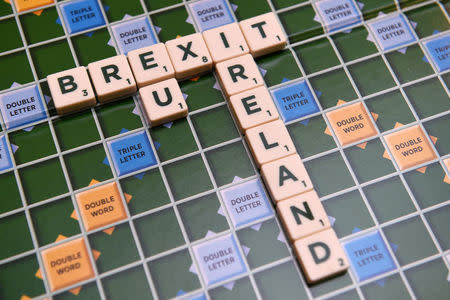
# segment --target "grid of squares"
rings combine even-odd
[[[97,263],[95,280],[87,281],[96,284],[101,298],[108,297],[108,283],[102,282],[109,276],[121,272],[137,270],[137,266],[142,266],[144,275],[154,296],[160,295],[154,276],[147,263],[188,250],[188,256],[193,257],[191,246],[198,243],[201,237],[191,237],[192,233],[188,231],[181,207],[195,201],[199,198],[211,196],[220,200],[219,189],[233,185],[230,180],[217,178],[214,165],[214,152],[226,147],[237,147],[249,157],[249,153],[238,132],[234,131],[225,137],[216,136],[205,138],[206,133],[202,132],[202,122],[209,122],[202,117],[214,114],[223,118],[225,123],[233,122],[222,99],[215,103],[191,112],[186,121],[173,125],[181,132],[190,131],[190,150],[182,154],[174,152],[160,155],[157,166],[150,169],[160,174],[163,187],[169,193],[167,202],[156,208],[136,208],[137,213],[132,212],[133,208],[129,207],[127,212],[128,220],[118,223],[117,229],[129,226],[128,232],[125,228],[123,235],[135,241],[137,253],[132,263],[124,262],[114,269],[106,271]],[[303,159],[306,165],[312,165],[320,159],[326,159],[331,162],[338,161],[349,173],[349,186],[336,192],[325,191],[322,199],[326,208],[331,210],[336,198],[351,203],[347,198],[361,198],[364,209],[367,213],[367,219],[372,221],[362,231],[352,235],[352,237],[380,228],[385,241],[389,240],[387,236],[395,236],[394,223],[412,223],[417,228],[421,228],[429,236],[437,251],[424,256],[418,261],[416,257],[411,260],[396,259],[397,270],[383,275],[386,276],[399,277],[410,295],[414,296],[417,291],[413,290],[414,281],[407,274],[417,266],[433,261],[444,254],[439,241],[434,232],[433,221],[429,221],[428,216],[445,208],[449,200],[433,203],[422,203],[413,185],[417,180],[412,172],[401,172],[395,167],[381,175],[377,174],[376,179],[370,178],[365,181],[360,176],[352,162],[352,145],[343,148],[339,147],[335,136],[333,134],[334,145],[320,153],[315,153]],[[267,8],[277,12],[293,42],[283,54],[286,60],[295,60],[298,71],[292,71],[293,79],[302,75],[311,87],[315,87],[313,83],[314,77],[337,71],[343,70],[355,94],[352,103],[361,101],[369,109],[371,100],[389,93],[399,91],[412,115],[409,124],[418,124],[428,132],[427,123],[436,122],[448,115],[448,111],[419,113],[414,99],[407,92],[419,83],[433,81],[442,87],[444,95],[449,93],[446,83],[446,73],[433,72],[404,83],[394,69],[390,56],[395,54],[395,49],[385,53],[379,50],[363,57],[353,59],[350,63],[334,38],[340,33],[334,35],[320,34],[298,42],[296,35],[289,32],[289,27],[285,23],[288,15],[302,9],[315,9],[308,1],[278,9],[284,5],[282,1],[267,2]],[[63,198],[68,200],[58,210],[76,207],[74,203],[74,191],[86,190],[84,181],[70,177],[69,167],[82,160],[82,156],[76,158],[76,153],[81,152],[85,149],[92,149],[100,157],[105,154],[111,162],[106,146],[107,141],[117,137],[118,129],[104,130],[106,121],[102,119],[102,113],[108,107],[92,109],[88,117],[83,117],[79,122],[89,121],[98,130],[79,145],[66,145],[58,134],[59,123],[57,117],[51,116],[45,121],[36,123],[35,129],[42,131],[42,136],[51,139],[43,145],[54,145],[43,150],[44,156],[29,160],[16,157],[13,172],[18,185],[18,198],[22,203],[23,208],[14,209],[2,214],[0,218],[12,217],[23,212],[31,235],[33,249],[0,261],[1,265],[26,257],[48,247],[40,245],[52,242],[48,237],[46,242],[42,242],[43,237],[36,233],[33,210],[61,202]],[[179,226],[179,243],[186,245],[168,245],[169,250],[153,255],[139,238],[137,221],[156,212],[171,211]],[[394,178],[404,187],[406,193],[412,200],[412,207],[409,213],[405,213],[389,218],[381,224],[374,205],[370,199],[370,191],[372,187]],[[47,200],[31,199],[22,186],[26,186],[26,177],[22,172],[41,162],[50,162],[44,166],[48,170],[58,170],[67,183],[67,188],[55,191],[55,195],[50,197],[42,196]],[[379,91],[366,93],[352,78],[359,77],[352,74],[352,67],[364,61],[373,59],[384,63],[394,82],[394,86]],[[336,56],[337,62],[331,63],[332,66],[317,72],[309,72],[303,61],[297,57],[295,48],[319,40],[327,40]],[[192,165],[203,164],[200,174],[210,181],[192,195],[183,193],[182,188],[172,186],[170,176],[177,173],[176,168],[172,173],[169,167],[188,160]],[[249,284],[258,299],[267,293],[261,285],[264,280],[263,273],[275,267],[284,266],[293,260],[287,253],[276,260],[266,264],[257,263],[247,256],[246,266],[249,271],[245,276],[239,276],[239,282],[250,281],[242,285]],[[366,289],[356,282],[354,275],[350,272],[350,281],[331,292],[324,293],[308,287],[302,281],[302,286],[309,297],[323,296],[330,297],[338,294],[355,292],[361,298],[365,298]],[[324,113],[333,109],[332,104],[328,104],[315,95],[315,99],[320,107],[320,112],[288,123],[287,124],[293,134],[297,122],[316,118],[328,125]],[[173,10],[184,10],[189,14],[186,2],[148,12],[146,4],[141,0],[142,9],[146,15],[157,14]],[[117,177],[115,171],[111,169],[95,176],[99,177],[104,176],[105,182],[117,181],[121,183],[127,179],[132,180],[132,176],[142,171],[133,173],[125,178]],[[368,139],[368,144],[372,143],[376,146],[387,149],[381,136],[397,130],[393,129],[384,130],[379,126],[377,137]],[[443,5],[436,1],[427,1],[404,9],[406,13],[433,4],[440,8],[448,20],[448,16]],[[227,215],[226,222],[218,229],[225,233],[231,232],[241,240],[245,236],[245,232],[235,231]],[[443,160],[448,157],[448,152],[442,152],[437,148],[433,148],[439,158],[426,164],[432,172],[437,163],[443,166]],[[67,39],[75,64],[81,64],[82,58],[77,59],[76,50],[70,36],[67,34],[50,42]],[[265,82],[272,89],[289,83],[280,83],[281,79],[269,73]],[[131,130],[121,136],[141,131],[145,123],[140,113]],[[243,172],[246,181],[258,177],[255,166],[249,161],[250,167]],[[41,78],[34,67],[30,48],[25,45],[24,49],[29,60],[34,78]],[[81,236],[88,236],[81,226],[72,228],[72,239]],[[182,297],[193,296],[206,288],[200,277],[200,286]],[[156,133],[146,131],[153,143],[155,153],[160,153],[155,139]],[[138,99],[130,99],[127,103],[121,105],[129,109],[135,107]],[[238,19],[250,16],[249,12],[237,10],[236,15]],[[22,128],[12,131],[3,129],[6,137],[11,137]],[[342,229],[341,242],[349,239],[349,233]],[[111,37],[110,22],[102,30]],[[23,29],[19,28],[24,45],[28,44]],[[413,47],[421,49],[425,55],[422,39]],[[210,299],[218,289],[210,289],[206,296]],[[19,19],[23,14],[14,13],[15,21],[20,24]],[[89,250],[95,245],[89,233]],[[259,63],[264,66],[271,64],[263,58]],[[48,6],[59,11],[59,4]],[[401,2],[395,2],[396,8],[403,7]],[[45,284],[45,294],[52,295],[49,291]],[[39,255],[37,255],[39,266],[42,262]],[[36,44],[40,46],[45,45],[48,41]],[[231,6],[240,1],[230,1]],[[344,197],[352,192],[354,197]],[[394,251],[390,248],[391,254],[396,257]],[[295,264],[295,273],[300,274]],[[73,160],[66,160],[70,156],[74,156]],[[14,149],[9,145],[10,154]],[[92,236],[99,232],[102,228],[93,233]],[[115,55],[114,51],[106,55]],[[268,72],[274,73],[268,66]],[[13,138],[20,140],[20,135]],[[368,28],[365,22],[362,27]],[[353,27],[358,30],[359,24]],[[242,255],[244,250],[239,246]],[[36,80],[41,84],[44,80]],[[273,217],[264,219],[270,221]],[[200,240],[206,241],[211,237]],[[102,12],[107,15],[103,7]],[[114,114],[113,109],[109,114]],[[246,229],[255,224],[250,224]],[[143,16],[139,14],[135,18]],[[13,51],[2,53],[8,54]]]

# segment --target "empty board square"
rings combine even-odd
[[[397,176],[366,186],[363,189],[365,195],[379,223],[383,223],[400,217],[412,213],[416,210],[412,201],[404,185],[399,177]],[[391,200],[395,198],[395,202]]]
[[[381,49],[385,51],[394,48],[402,46],[415,41],[416,39],[414,35],[412,30],[403,14],[396,14],[398,15],[393,15],[383,18],[378,19],[378,18],[374,21],[369,23],[369,27],[371,30],[373,35],[379,44]]]
[[[200,77],[195,81],[188,80],[179,82],[181,88],[183,92],[187,97],[186,98],[190,111],[194,111],[216,104],[220,103],[224,103],[225,100],[222,93],[221,89],[217,88],[218,83],[216,79],[211,72]],[[195,99],[195,101],[191,100]]]
[[[221,105],[221,106],[193,115],[191,119],[202,147],[205,148],[234,139],[239,137],[239,133],[234,124],[231,115],[226,106]]]
[[[224,189],[220,191],[222,198],[234,227],[239,227],[274,214],[273,211],[269,203],[269,201],[260,179],[254,179]]]
[[[416,201],[420,208],[426,208],[447,201],[450,190],[450,185],[445,179],[446,174],[442,166],[439,162],[436,162],[418,170],[412,170],[404,174],[404,177]],[[429,194],[431,190],[433,194]]]
[[[128,53],[128,61],[133,72],[136,81],[139,88],[171,78],[175,77],[175,71],[164,43],[159,43],[154,45],[134,50]]]
[[[166,175],[168,183],[175,200],[180,200],[206,191],[213,188],[211,181],[201,156],[197,155],[168,164],[164,166],[164,171]]]
[[[367,40],[369,33],[364,26],[354,28],[350,31],[343,31],[335,34],[331,36],[332,39],[342,58],[346,62],[351,61],[377,52],[377,49],[375,45],[372,41]]]
[[[289,39],[290,43],[293,43],[308,39],[322,34],[324,32],[320,22],[316,21],[317,16],[315,11],[311,5],[305,5],[293,9],[287,10],[282,12],[278,15],[281,22]]]
[[[237,142],[222,146],[223,147],[213,149],[205,153],[205,155],[217,185],[222,186],[242,178],[246,178],[254,175],[255,173],[250,157],[241,141],[237,141]]]
[[[271,91],[276,105],[282,117],[284,122],[288,122],[317,112],[320,110],[314,98],[306,81],[303,81],[292,83],[279,88],[275,89]]]
[[[257,299],[256,295],[251,282],[248,277],[244,277],[232,282],[232,284],[228,285],[226,284],[212,289],[208,291],[209,294],[212,299],[224,300],[229,299]],[[202,300],[207,298],[194,298],[193,300]]]
[[[108,142],[107,144],[112,157],[115,169],[118,175],[122,175],[155,165],[157,161],[152,149],[146,133],[145,131],[128,135]]]
[[[160,41],[165,42],[174,39],[179,36],[183,36],[195,33],[195,30],[192,24],[188,22],[190,19],[187,12],[186,7],[183,5],[166,10],[153,14],[151,18]],[[165,5],[169,1],[163,1]],[[145,0],[148,1],[154,1],[150,0]]]
[[[72,290],[67,290],[58,294],[54,296],[54,299],[59,300],[75,297],[78,297],[86,299],[99,300],[101,299],[97,284],[94,280],[84,284],[77,287]],[[72,293],[71,292],[71,291],[78,292],[76,295]]]
[[[441,156],[443,156],[450,153],[450,135],[445,134],[446,130],[450,124],[450,115],[444,115],[444,116],[429,121],[423,124],[427,132],[432,136],[437,137],[437,140],[435,144],[436,149]],[[450,172],[450,167],[449,170]]]
[[[341,237],[353,234],[361,230],[364,230],[376,226],[360,193],[356,190],[334,197],[322,202],[323,205],[328,215],[333,222],[333,228],[338,236]],[[348,213],[350,209],[352,213]]]
[[[0,109],[3,117],[3,121],[8,129],[16,127],[40,120],[46,117],[46,110],[41,98],[39,90],[37,85],[31,85],[31,86],[18,89],[0,95]]]
[[[14,255],[20,254],[32,249],[32,243],[30,234],[30,230],[28,226],[26,218],[24,213],[17,213],[0,219],[0,229],[2,233],[2,245],[8,245],[8,247],[2,247],[0,250],[0,259],[4,259]]]
[[[114,35],[121,54],[126,54],[130,51],[134,50],[155,44],[157,40],[154,34],[153,29],[151,26],[148,17],[134,19],[121,23],[117,24],[111,27],[112,31]]]
[[[450,42],[450,35],[448,34],[440,37],[429,40],[424,44],[436,67],[439,72],[442,72],[450,68],[450,50],[447,46]]]
[[[249,53],[249,49],[246,41],[243,35],[238,23],[233,23],[203,32],[203,37],[207,45],[213,60],[215,64],[219,62]]]
[[[170,199],[158,167],[145,172],[138,174],[140,176],[129,176],[121,179],[120,184],[124,193],[131,195],[132,199],[128,204],[128,209],[131,215],[135,215],[164,205],[170,203]],[[148,201],[148,195],[152,193],[152,201]]]
[[[23,42],[21,40],[20,35],[15,18],[8,18],[1,21],[0,22],[0,31],[5,34],[5,40],[0,47],[0,52],[3,52],[11,50],[22,47],[23,46]]]
[[[50,90],[54,106],[59,114],[61,115],[95,106],[96,102],[96,97],[87,71],[85,67],[81,66],[76,68],[70,69],[47,76],[47,81],[49,89]]]
[[[405,48],[385,54],[388,61],[393,71],[400,83],[404,83],[428,76],[434,73],[430,63],[424,54],[419,45],[415,44]]]
[[[44,284],[42,280],[35,276],[36,270],[40,269],[36,254],[32,254],[7,263],[3,264],[0,273],[0,285],[9,287],[5,289],[0,290],[0,296],[3,299],[20,299],[24,294],[30,297],[36,297],[45,293]],[[24,286],[23,282],[27,282],[28,283]],[[20,281],[16,279],[20,277]]]
[[[409,218],[400,222],[392,224],[383,228],[383,230],[388,241],[393,249],[399,263],[402,266],[413,262],[433,255],[437,253],[437,250],[430,235],[421,218],[416,216],[415,217]],[[420,240],[420,243],[416,242]]]
[[[184,249],[166,256],[163,256],[149,262],[149,267],[158,296],[164,299],[167,299],[182,295],[191,291],[201,288],[200,282],[196,271],[188,249]]]
[[[286,239],[284,234],[277,221],[277,218],[270,218],[268,220],[245,227],[237,231],[237,236],[244,252],[247,261],[250,268],[254,270],[255,269],[268,264],[290,256]]]
[[[356,85],[360,92],[363,96],[371,94],[386,89],[393,87],[395,83],[386,65],[381,57],[378,56],[373,58],[360,62],[350,65],[348,69]]]
[[[258,57],[256,61],[260,71],[263,76],[265,82],[268,88],[269,87],[295,79],[302,77],[302,74],[297,63],[294,55],[290,50],[286,49],[287,50],[278,51],[266,56]]]
[[[195,256],[204,280],[208,286],[241,274],[247,270],[236,242],[235,237],[231,234],[229,234],[224,236],[210,240],[206,242],[193,246],[193,251]]]
[[[287,40],[282,27],[278,20],[276,15],[272,12],[268,13],[244,20],[239,23],[240,27],[249,47],[251,54],[255,57],[262,56],[282,49],[286,46]]]
[[[427,136],[419,125],[415,125],[393,133],[389,134],[384,137],[388,147],[394,158],[399,168],[403,170],[434,159],[436,156],[427,138]]]
[[[147,277],[144,270],[142,266],[137,266],[103,278],[102,279],[102,284],[104,291],[105,295],[108,299],[117,300],[123,299],[128,297],[132,297],[149,299],[153,299],[151,290],[148,281]]]
[[[326,109],[337,105],[339,99],[346,101],[350,101],[358,97],[346,73],[343,69],[339,69],[329,72],[310,78],[310,82],[313,89],[316,94],[319,101],[323,109]]]
[[[141,1],[137,0],[132,0],[124,2],[119,0],[119,2],[112,0],[103,0],[105,14],[108,19],[110,23],[122,20],[128,16],[137,16],[143,14],[145,5],[142,5]]]
[[[410,85],[404,88],[405,93],[407,96],[418,116],[418,117],[422,119],[442,112],[450,110],[450,103],[448,100],[448,95],[445,89],[441,83],[437,78],[432,78],[427,80],[419,82],[413,85]]]
[[[105,24],[105,21],[97,0],[77,0],[63,3],[60,6],[65,23],[68,29],[69,33],[74,33],[94,28]]]
[[[300,157],[305,158],[310,156],[316,154],[330,150],[336,147],[333,137],[325,133],[327,126],[321,114],[317,116],[287,125],[287,128],[295,145]]]
[[[10,168],[14,165],[12,165],[12,161],[10,155],[10,151],[8,146],[6,140],[5,136],[1,136],[0,139],[0,171],[2,171]]]
[[[171,126],[158,126],[151,129],[150,131],[156,151],[161,162],[162,161],[166,161],[198,150],[198,148],[188,122],[185,118],[171,122]]]
[[[411,268],[406,271],[405,272],[406,277],[416,297],[424,299],[434,299],[445,298],[450,292],[448,281],[448,269],[442,259],[443,258],[437,258],[422,264]]]
[[[76,55],[78,59],[80,65],[86,66],[90,63],[103,59],[117,55],[114,44],[109,41],[113,41],[113,39],[109,32],[107,28],[100,28],[84,34],[75,35],[71,36],[71,41]]]
[[[43,79],[47,76],[54,73],[73,68],[75,67],[74,59],[68,42],[66,39],[61,39],[50,43],[37,46],[29,49],[36,73],[39,79]]]
[[[351,264],[352,268],[357,276],[358,281],[363,281],[390,271],[396,268],[394,261],[379,231],[374,232],[354,238],[344,244],[344,247]]]
[[[28,204],[34,203],[66,193],[68,189],[67,185],[59,159],[55,159],[46,160],[42,162],[19,169],[19,173],[25,196]],[[52,188],[48,189],[48,182],[52,182]]]
[[[106,234],[106,230],[102,231],[98,231],[89,235],[88,237],[91,248],[102,253],[96,260],[97,269],[99,273],[103,273],[139,260],[139,256],[135,240],[134,239],[133,234],[128,223],[124,223],[108,228],[110,232]]]
[[[44,205],[35,207],[30,210],[30,215],[34,230],[36,234],[38,245],[43,246],[55,242],[59,235],[62,235],[66,237],[70,237],[80,233],[80,223],[72,216],[76,215],[71,197],[67,197],[65,198],[56,200]]]
[[[374,116],[378,116],[374,119],[377,126],[380,130],[382,132],[389,130],[394,129],[397,124],[398,127],[398,123],[402,124],[406,124],[416,121],[409,107],[402,94],[399,90],[395,90],[366,100],[365,102],[369,110]]]
[[[42,251],[42,259],[49,284],[52,292],[88,279],[95,276],[84,238],[78,238],[78,239],[63,243],[46,249]],[[61,261],[58,263],[55,261]]]
[[[367,0],[360,0],[362,1],[357,1],[363,4],[362,9],[360,6],[360,9],[363,15],[365,20],[375,18],[381,13],[386,14],[396,10],[397,9],[394,0],[379,0],[375,1]]]
[[[228,24],[234,22],[234,18],[230,8],[227,3],[227,1],[221,0],[200,0],[188,4],[193,14],[195,22],[199,28],[200,32]]]
[[[450,217],[450,205],[447,205],[436,209],[426,213],[426,219],[439,244],[442,249],[450,249],[450,238],[446,231],[447,226],[446,225]],[[450,259],[450,256],[447,257]]]
[[[229,229],[229,226],[222,206],[216,194],[212,193],[183,203],[177,206],[183,225],[190,241],[194,241],[205,238],[208,238]]]
[[[294,49],[304,69],[307,74],[314,73],[318,71],[326,69],[336,65],[340,64],[339,60],[333,48],[328,39],[325,38],[317,40],[295,47]]]
[[[372,300],[377,299],[388,299],[407,300],[411,298],[406,288],[405,284],[403,280],[398,273],[394,273],[396,274],[386,277],[379,280],[373,281],[361,287],[361,290],[366,299]]]
[[[53,125],[54,130],[60,147],[62,151],[71,149],[94,142],[100,139],[99,133],[92,114],[89,110],[83,113],[75,114],[54,120]],[[79,132],[83,132],[83,134],[79,134]]]
[[[18,51],[20,52],[15,52],[8,55],[4,55],[0,57],[0,68],[3,70],[8,70],[8,72],[3,72],[0,76],[0,89],[4,90],[15,86],[16,83],[23,84],[34,81],[34,79],[28,59],[25,51]]]
[[[377,134],[374,124],[362,102],[358,102],[326,113],[328,119],[334,132],[339,140],[340,144],[344,146],[368,138]]]
[[[90,185],[93,179],[100,182],[109,179],[113,176],[111,169],[110,163],[105,152],[105,148],[101,143],[93,146],[68,153],[64,155],[64,160],[73,189],[76,190]]]
[[[305,162],[305,167],[318,194],[321,197],[344,189],[353,186],[354,182],[341,155],[337,152],[335,152],[330,154],[323,156],[318,159],[315,159]]]
[[[440,32],[443,32],[449,29],[450,27],[448,20],[444,12],[441,8],[437,3],[431,3],[431,4],[418,7],[409,11],[405,12],[405,14],[411,23],[412,22],[416,25],[414,29],[420,39],[421,38]]]
[[[0,188],[4,193],[5,198],[9,200],[0,202],[0,214],[22,207],[22,203],[18,188],[17,183],[15,176],[13,172],[3,172],[0,176]]]
[[[143,127],[143,124],[140,115],[139,110],[133,98],[130,97],[122,100],[111,103],[107,105],[101,105],[96,107],[95,111],[100,125],[105,138],[121,134],[126,130],[131,130]]]
[[[379,139],[374,139],[367,142],[354,146],[345,149],[344,152],[353,170],[356,177],[360,183],[369,181],[386,175],[395,172],[395,169],[392,163],[384,157],[385,148]]]
[[[289,261],[264,270],[260,272],[254,273],[255,281],[262,297],[266,299],[276,299],[282,295],[284,299],[308,299],[304,284],[299,284],[301,281],[301,276],[299,273],[295,262]],[[287,277],[291,280],[286,280]]]
[[[20,22],[25,37],[29,45],[53,39],[64,35],[64,29],[60,22],[54,22],[59,19],[58,11],[54,5],[53,7],[49,7],[39,11],[34,11],[26,14],[20,15]],[[12,38],[11,42],[15,41]]]
[[[238,20],[242,20],[246,19],[266,13],[271,11],[270,7],[267,1],[261,0],[255,0],[251,2],[244,0],[229,0],[230,3]]]
[[[348,287],[352,284],[353,284],[353,279],[350,277],[349,272],[347,272],[343,274],[342,275],[331,278],[321,283],[316,285],[310,286],[311,294],[315,297],[321,296],[341,288]]]
[[[330,32],[338,30],[360,22],[362,19],[360,13],[355,4],[352,0],[323,0],[315,3],[316,6],[321,18],[321,20],[326,31]]]
[[[147,257],[175,248],[184,244],[185,242],[173,208],[169,208],[135,219],[134,223],[144,254]],[[160,230],[162,225],[165,230]],[[166,237],[170,236],[170,238]]]

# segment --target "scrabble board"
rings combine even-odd
[[[446,299],[450,293],[450,88],[450,2],[434,0],[253,0],[0,0],[0,242],[0,299],[408,299]],[[327,224],[335,231],[350,266],[347,272],[315,284],[308,284],[306,275],[299,264],[279,206],[275,204],[242,130],[242,126],[219,82],[216,71],[178,82],[189,111],[187,117],[150,128],[138,94],[65,116],[57,114],[46,76],[162,42],[255,17],[273,11],[289,41],[285,49],[255,58],[259,71],[277,112],[287,131],[323,206]],[[146,164],[134,162],[142,152],[149,157]],[[108,213],[107,221],[97,216]]]

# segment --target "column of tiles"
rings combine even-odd
[[[233,56],[227,60],[220,60],[216,65],[216,70],[222,87],[225,93],[229,98],[231,109],[235,116],[239,129],[244,135],[256,164],[260,169],[267,188],[273,200],[276,204],[278,213],[288,236],[294,247],[297,257],[309,283],[313,283],[345,271],[349,266],[344,252],[334,231],[331,227],[326,213],[322,205],[284,123],[280,119],[270,95],[263,83],[258,67],[251,55],[243,53],[239,56]],[[273,14],[267,14],[240,22],[241,28],[246,39],[251,53],[255,56],[263,55],[284,48],[286,40],[281,27]],[[238,44],[231,44],[230,48],[239,49]]]

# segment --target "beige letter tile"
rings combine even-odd
[[[97,96],[99,102],[106,102],[118,99],[129,95],[136,92],[136,83],[127,59],[125,55],[119,55],[88,64],[88,68]]]
[[[47,76],[47,80],[54,104],[58,114],[65,114],[94,106],[96,103],[96,98],[87,71],[85,67],[77,67]]]
[[[261,173],[271,196],[272,200],[277,203],[279,201],[293,196],[299,194],[304,193],[313,189],[313,186],[308,174],[299,156],[296,154],[262,165],[261,169]]]
[[[232,23],[227,25],[216,28],[203,32],[203,36],[215,64],[216,63],[249,53],[249,49],[242,33],[240,27],[238,23]]]
[[[128,53],[128,60],[131,67],[138,86],[140,88],[150,84],[169,79],[175,77],[175,71],[173,67],[165,45],[162,42],[151,46],[134,50]]]
[[[277,211],[278,213],[290,240],[293,241],[305,237],[314,233],[330,227],[328,217],[316,192],[314,190],[277,202]]]
[[[228,97],[235,94],[264,85],[264,82],[257,65],[253,58],[249,53],[232,59],[221,62],[216,65],[216,70],[220,80],[223,90]]]
[[[294,244],[294,249],[303,271],[305,273],[308,283],[314,283],[332,276],[346,271],[349,266],[347,258],[343,249],[340,244],[338,239],[333,229],[326,229],[326,230],[319,232],[305,238],[297,240]]]
[[[187,116],[188,112],[188,109],[180,88],[176,79],[173,78],[141,88],[139,91],[143,106],[149,122],[152,127]]]
[[[287,40],[285,35],[274,13],[271,12],[241,21],[240,26],[244,35],[251,52],[254,57],[261,56],[284,48]]]
[[[211,70],[212,68],[212,59],[208,49],[201,33],[195,33],[190,35],[167,41],[166,43],[166,47],[174,67],[177,79],[181,80],[189,78]]]
[[[280,117],[268,90],[263,86],[231,96],[230,101],[232,110],[236,117],[241,132],[243,133],[250,128],[272,121],[276,120]]]
[[[256,164],[260,167],[264,164],[292,154],[296,153],[295,147],[286,128],[281,120],[277,120],[252,128],[246,131],[246,140],[249,146]]]

